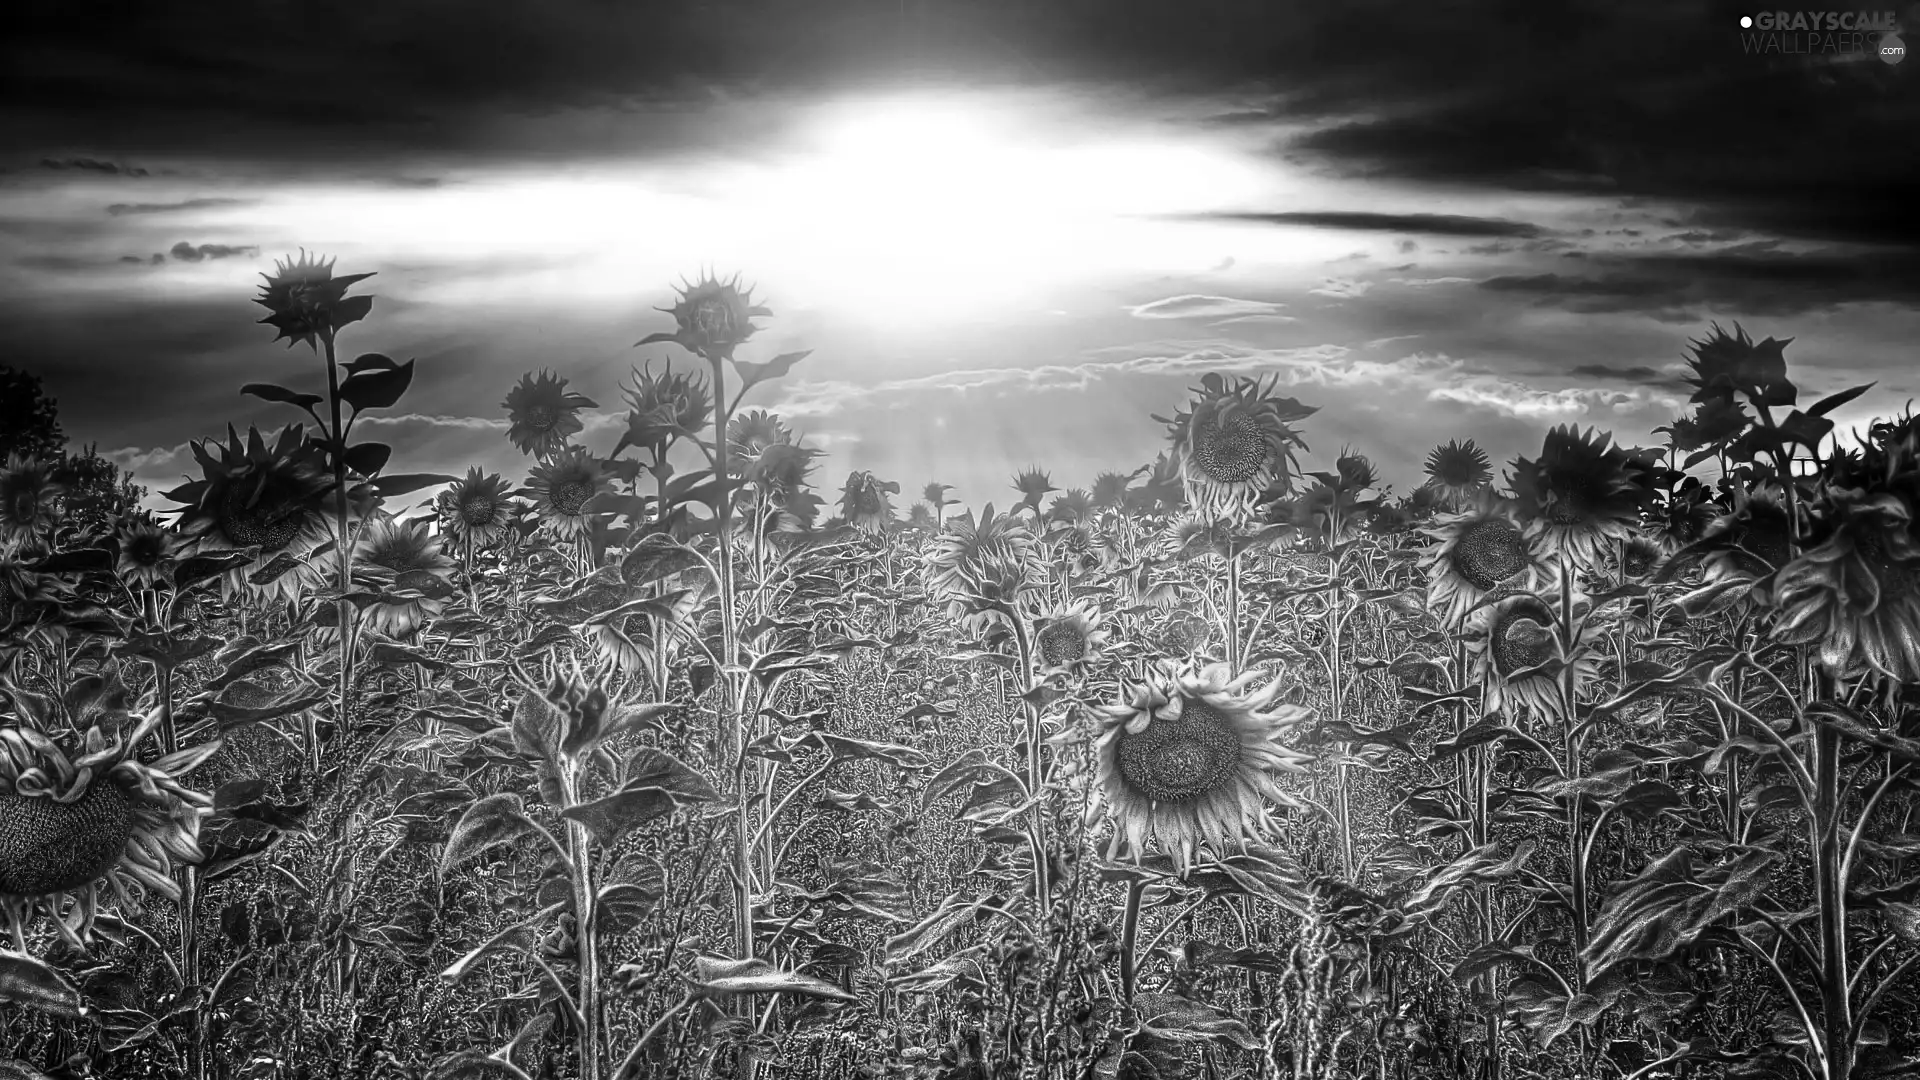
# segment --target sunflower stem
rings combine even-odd
[[[189,993],[199,994],[199,944],[197,938],[197,873],[192,865],[179,865],[174,872],[180,895],[178,911],[179,925],[179,968],[183,985]],[[161,756],[173,754],[180,749],[173,711],[174,672],[172,664],[154,660],[159,716],[158,732]],[[205,1051],[208,1031],[206,1009],[195,1007],[193,1018],[196,1037],[188,1046],[189,1076],[204,1080],[208,1077],[208,1063]],[[160,633],[165,629],[156,591],[148,587],[143,596],[146,617],[153,632]]]
[[[1577,782],[1582,776],[1580,721],[1577,710],[1575,679],[1576,671],[1572,589],[1574,568],[1570,559],[1563,556],[1560,562],[1559,600],[1560,610],[1559,628],[1562,664],[1559,675],[1563,731],[1564,769],[1568,782]],[[1570,799],[1568,817],[1569,824],[1570,900],[1574,949],[1574,985],[1583,991],[1586,984],[1585,952],[1589,941],[1588,882],[1587,878],[1584,804],[1577,793]]]

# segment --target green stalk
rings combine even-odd
[[[1564,662],[1559,674],[1562,707],[1564,766],[1568,781],[1578,780],[1582,773],[1581,751],[1572,655],[1576,643],[1573,632],[1572,565],[1563,555],[1560,570],[1560,643]],[[1586,978],[1583,956],[1589,942],[1590,930],[1587,890],[1587,868],[1583,857],[1585,824],[1583,800],[1577,794],[1569,802],[1569,855],[1575,986],[1584,990]]]
[[[1052,899],[1048,853],[1049,849],[1045,802],[1039,798],[1046,782],[1039,709],[1029,696],[1034,687],[1033,675],[1034,661],[1032,646],[1025,626],[1017,613],[1010,611],[1018,653],[1021,694],[1020,703],[1026,728],[1028,787],[1029,793],[1035,800],[1030,812],[1029,837],[1034,863],[1033,872],[1037,909],[1043,921],[1051,913]]]
[[[596,899],[594,890],[591,834],[582,820],[569,819],[567,823],[568,854],[573,866],[576,948],[578,968],[577,1007],[583,1021],[579,1035],[580,1080],[601,1080],[600,1032],[602,1018],[599,996],[599,977],[596,941]],[[568,807],[578,805],[580,780],[578,762],[568,761],[562,767],[563,796]]]
[[[1344,709],[1344,681],[1342,677],[1342,660],[1341,639],[1344,620],[1341,616],[1342,592],[1337,586],[1344,556],[1328,556],[1329,584],[1336,586],[1328,592],[1327,625],[1332,722],[1337,731],[1342,724]],[[1350,788],[1347,758],[1343,753],[1335,768],[1336,811],[1340,833],[1342,874],[1349,880],[1353,878],[1355,861],[1350,802]]]
[[[181,895],[178,910],[180,970],[184,990],[197,995],[193,1021],[196,1036],[188,1048],[189,1075],[202,1080],[208,1077],[208,1063],[205,1052],[208,1032],[206,1009],[198,1004],[199,970],[197,871],[193,865],[180,865],[174,872]],[[155,661],[159,715],[158,732],[162,757],[180,750],[173,710],[174,671],[172,664]],[[147,619],[155,632],[163,632],[164,624],[157,593],[149,587],[144,596]]]

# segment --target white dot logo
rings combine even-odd
[[[1742,16],[1739,21],[1742,28],[1745,29],[1751,28],[1753,24],[1753,19],[1749,16]]]

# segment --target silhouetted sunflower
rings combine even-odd
[[[311,259],[302,248],[298,260],[277,261],[274,275],[261,274],[264,280],[261,294],[254,302],[268,309],[269,315],[258,323],[272,326],[278,331],[274,341],[287,339],[289,348],[302,341],[317,351],[319,338],[365,317],[371,310],[373,296],[346,297],[347,290],[354,284],[375,275],[367,273],[333,277],[334,260]]]
[[[704,276],[697,282],[679,287],[674,307],[661,309],[674,317],[677,328],[673,333],[656,333],[638,342],[635,346],[671,341],[713,363],[730,358],[737,347],[757,332],[752,318],[771,316],[770,309],[752,302],[751,289],[741,289],[738,274],[732,280],[723,282],[711,276]]]
[[[1791,516],[1781,494],[1771,489],[1754,490],[1736,489],[1734,509],[1715,518],[1707,526],[1699,542],[1702,569],[1709,581],[1733,579],[1758,580],[1786,565],[1793,558],[1793,530]]]
[[[258,548],[257,558],[228,574],[224,586],[230,591],[245,586],[246,579],[283,553],[299,560],[333,537],[326,511],[334,485],[324,470],[320,453],[304,440],[300,424],[285,428],[270,447],[253,427],[244,443],[230,427],[226,444],[205,440],[191,444],[204,476],[165,494],[166,498],[183,505],[177,523],[185,555]],[[288,598],[299,588],[299,575],[283,574],[265,589],[273,594]],[[209,444],[217,448],[218,458],[208,451]]]
[[[1432,490],[1449,509],[1457,510],[1491,481],[1491,466],[1488,456],[1471,438],[1463,442],[1452,440],[1430,451],[1424,467],[1426,478],[1424,486]]]
[[[868,471],[851,472],[843,491],[840,505],[841,517],[860,531],[871,534],[884,532],[897,518],[889,496],[901,490],[897,482],[881,481]]]
[[[616,457],[627,444],[654,451],[683,439],[699,436],[710,422],[713,405],[706,376],[698,371],[677,373],[669,367],[663,374],[633,370],[632,384],[623,391],[629,410],[627,431],[613,453]],[[748,418],[767,415],[760,413],[736,417],[730,432],[754,421]]]
[[[1256,691],[1248,690],[1261,676],[1253,671],[1234,678],[1224,664],[1199,669],[1161,665],[1149,670],[1145,681],[1125,683],[1121,703],[1096,708],[1102,726],[1096,740],[1097,780],[1106,814],[1116,825],[1108,856],[1117,859],[1123,842],[1137,861],[1153,838],[1185,873],[1202,844],[1225,856],[1229,845],[1243,844],[1247,833],[1270,831],[1269,804],[1294,807],[1300,804],[1276,784],[1275,773],[1304,771],[1308,756],[1283,744],[1281,738],[1312,714],[1296,705],[1275,705],[1281,689],[1278,679]]]
[[[1562,560],[1581,570],[1596,567],[1603,546],[1629,537],[1635,529],[1646,493],[1637,481],[1643,470],[1627,451],[1611,446],[1611,435],[1583,434],[1571,426],[1558,426],[1548,432],[1539,458],[1516,460],[1511,480],[1517,512],[1542,557]]]
[[[543,370],[537,378],[529,371],[509,393],[501,405],[508,413],[510,425],[508,435],[513,444],[524,453],[541,460],[559,453],[573,435],[584,429],[577,415],[581,409],[596,407],[596,403],[583,395],[565,390],[568,381]]]

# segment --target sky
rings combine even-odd
[[[1807,398],[1871,380],[1876,389],[1835,415],[1844,428],[1900,410],[1920,385],[1920,218],[1911,188],[1920,171],[1920,64],[1803,34],[1782,42],[1740,30],[1741,4],[1633,0],[1596,3],[1223,0],[691,0],[670,4],[580,0],[24,2],[0,52],[0,361],[41,375],[74,442],[96,445],[158,493],[195,472],[188,441],[300,417],[238,393],[250,381],[323,388],[324,363],[257,324],[259,275],[302,248],[334,259],[376,298],[371,318],[342,333],[341,350],[418,360],[414,389],[356,429],[396,445],[393,470],[459,472],[476,463],[521,480],[530,463],[506,442],[503,397],[524,371],[552,370],[597,402],[582,438],[606,454],[625,427],[621,387],[635,369],[689,366],[674,346],[632,346],[671,325],[676,283],[738,273],[773,312],[740,359],[813,350],[786,378],[751,394],[826,453],[817,478],[836,491],[852,468],[898,481],[909,495],[938,480],[966,504],[1011,501],[1014,471],[1039,465],[1062,490],[1147,463],[1168,443],[1164,424],[1208,371],[1259,377],[1320,411],[1301,425],[1314,468],[1353,448],[1405,492],[1434,444],[1471,436],[1504,467],[1557,423],[1597,427],[1638,446],[1685,408],[1684,355],[1713,322],[1779,338]],[[1890,15],[1920,39],[1920,4]]]

